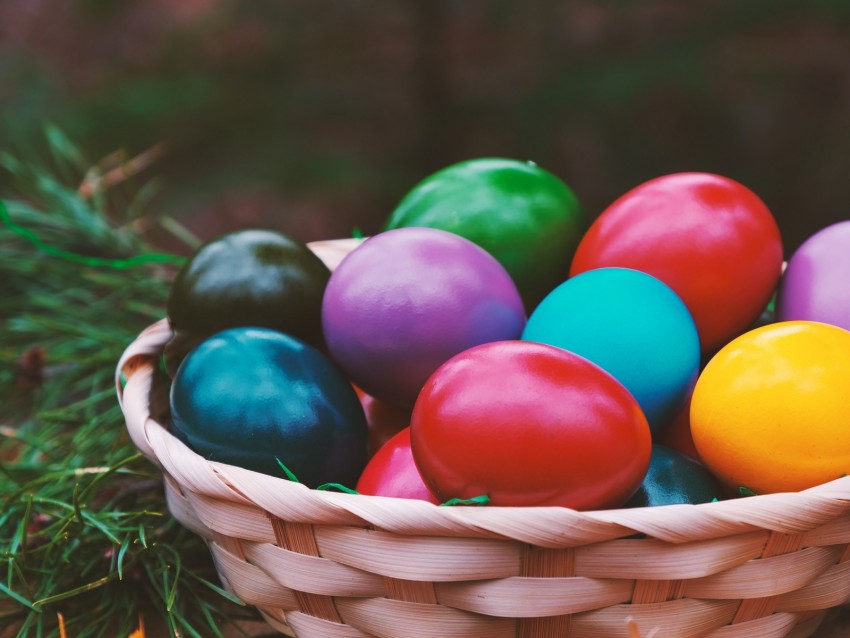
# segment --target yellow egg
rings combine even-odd
[[[832,480],[850,472],[850,331],[827,324],[807,321],[790,321],[771,324],[749,331],[730,342],[711,359],[697,380],[691,403],[691,432],[700,457],[713,473],[731,488],[745,487],[758,494],[800,490]]]

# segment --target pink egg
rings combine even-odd
[[[331,276],[323,299],[322,320],[327,346],[334,359],[357,385],[370,395],[399,406],[412,406],[425,381],[446,360],[467,348],[492,341],[519,338],[525,325],[526,317],[522,300],[510,275],[492,255],[471,241],[444,230],[411,227],[385,231],[366,240],[345,258]]]
[[[850,221],[844,221],[825,227],[804,241],[791,257],[781,281],[777,301],[777,317],[780,321],[805,320],[827,323],[850,330],[850,286],[847,281],[850,270]]]

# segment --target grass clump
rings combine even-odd
[[[36,159],[0,150],[0,407],[0,638],[65,635],[72,638],[129,636],[139,625],[167,627],[171,636],[219,637],[225,620],[256,615],[216,584],[218,580],[203,541],[180,526],[167,512],[158,468],[139,454],[128,437],[116,398],[113,374],[120,354],[143,328],[164,316],[168,288],[181,258],[157,252],[142,239],[142,228],[151,221],[143,213],[148,186],[133,190],[134,173],[143,169],[153,153],[129,160],[115,156],[93,169],[80,151],[57,129],[48,127],[45,153]]]

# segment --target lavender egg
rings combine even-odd
[[[444,362],[459,352],[486,342],[519,338],[525,325],[526,317],[522,300],[514,282],[501,264],[485,250],[463,237],[443,230],[411,227],[385,231],[366,240],[345,257],[331,276],[325,291],[322,308],[322,324],[329,353],[356,385],[375,397],[402,407],[411,407],[429,376]]]
[[[826,323],[850,330],[850,287],[847,279],[850,272],[850,221],[844,221],[825,227],[804,241],[793,254],[783,275],[777,297],[777,319],[781,321],[806,320]]]

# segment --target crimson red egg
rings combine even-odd
[[[693,441],[690,430],[690,394],[687,400],[669,426],[660,435],[657,442],[661,444],[676,450],[694,460],[701,461]]]
[[[360,494],[424,500],[437,504],[441,503],[424,482],[413,459],[411,448],[410,427],[405,427],[387,441],[369,460],[358,481],[356,489]]]
[[[581,356],[559,348],[535,342],[503,341],[476,346],[451,358],[430,377],[415,403],[411,423],[411,439],[414,458],[423,478],[442,502],[454,498],[469,499],[486,495],[491,505],[520,506],[564,506],[576,509],[594,509],[621,506],[640,485],[650,462],[651,438],[648,422],[633,396],[613,376]]]
[[[703,353],[713,352],[743,331],[758,318],[776,289],[782,269],[783,251],[779,229],[771,212],[758,196],[740,183],[723,176],[694,172],[661,176],[639,185],[616,200],[596,219],[580,242],[571,265],[571,276],[594,268],[618,266],[640,270],[656,277],[672,288],[686,304],[696,323]]]

